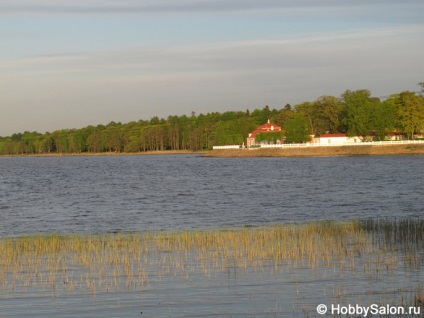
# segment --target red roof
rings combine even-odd
[[[320,138],[326,138],[341,137],[347,137],[347,134],[343,133],[339,134],[335,134],[328,133],[321,135]]]
[[[281,127],[271,123],[268,120],[268,122],[260,126],[255,130],[253,131],[249,137],[250,138],[255,138],[257,134],[265,132],[269,132],[280,131],[283,129]]]

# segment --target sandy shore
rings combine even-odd
[[[203,156],[210,157],[292,157],[315,156],[342,156],[365,155],[390,155],[413,154],[424,154],[424,144],[419,144],[393,145],[389,145],[351,146],[312,147],[302,148],[261,148],[239,149],[226,149],[214,150],[207,153]]]

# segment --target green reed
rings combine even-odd
[[[69,291],[84,289],[95,295],[99,291],[111,292],[120,290],[124,285],[126,290],[144,288],[148,287],[152,278],[173,275],[187,280],[193,274],[201,273],[207,277],[223,274],[230,270],[238,271],[246,274],[265,271],[280,272],[295,268],[308,268],[312,270],[325,267],[331,268],[336,271],[351,270],[362,270],[365,275],[374,275],[404,266],[411,270],[419,269],[423,261],[423,240],[424,221],[416,220],[383,221],[378,220],[335,222],[330,221],[302,224],[287,224],[258,227],[244,227],[232,229],[128,233],[88,235],[61,235],[57,234],[27,236],[0,239],[0,287],[4,290],[14,290],[18,288],[50,288],[53,296],[58,289]],[[358,269],[358,263],[364,264]]]

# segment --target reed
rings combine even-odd
[[[403,266],[409,267],[411,269],[419,269],[424,263],[424,220],[416,219],[400,219],[396,220],[384,219],[372,219],[361,221],[361,226],[367,233],[375,246],[381,249],[390,251],[393,253],[403,253]]]
[[[230,271],[243,273],[271,271],[277,273],[299,268],[319,269],[328,268],[334,271],[361,270],[366,275],[374,276],[403,266],[409,270],[418,270],[423,263],[424,220],[366,220],[364,221],[334,222],[329,221],[304,224],[288,224],[228,229],[132,233],[85,235],[62,235],[58,234],[27,236],[0,239],[0,285],[2,290],[12,290],[16,288],[49,288],[54,296],[58,290],[75,291],[83,289],[95,295],[101,291],[105,292],[148,288],[153,278],[171,275],[185,279],[200,272],[207,277],[224,275]],[[356,268],[360,262],[362,268]]]

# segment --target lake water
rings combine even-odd
[[[205,158],[195,155],[161,155],[155,156],[44,157],[0,157],[0,237],[39,233],[68,233],[75,232],[82,233],[174,229],[213,228],[288,222],[302,222],[326,219],[341,220],[375,217],[422,217],[424,213],[424,173],[422,156],[374,156],[291,158],[243,158],[235,159]]]
[[[279,223],[300,223],[319,220],[343,220],[377,218],[420,218],[424,217],[423,156],[374,156],[290,158],[205,158],[198,155],[159,155],[151,156],[39,157],[0,157],[0,238],[40,233],[109,233],[154,230],[198,229],[239,227],[243,225],[263,225]],[[121,293],[99,292],[95,295],[83,287],[74,293],[58,287],[53,296],[49,289],[19,287],[2,290],[0,298],[0,317],[258,317],[304,317],[304,308],[313,309],[308,314],[311,318],[317,313],[313,310],[319,303],[331,304],[340,301],[368,305],[376,301],[397,305],[400,298],[412,295],[424,282],[422,269],[411,271],[401,266],[376,275],[365,276],[359,263],[359,270],[343,271],[330,268],[319,268],[312,270],[305,268],[289,269],[281,272],[265,271],[258,273],[243,274],[230,267],[227,273],[211,273],[206,278],[202,273],[194,272],[188,277],[181,279],[171,274],[160,277],[152,271],[148,288],[128,290]]]

